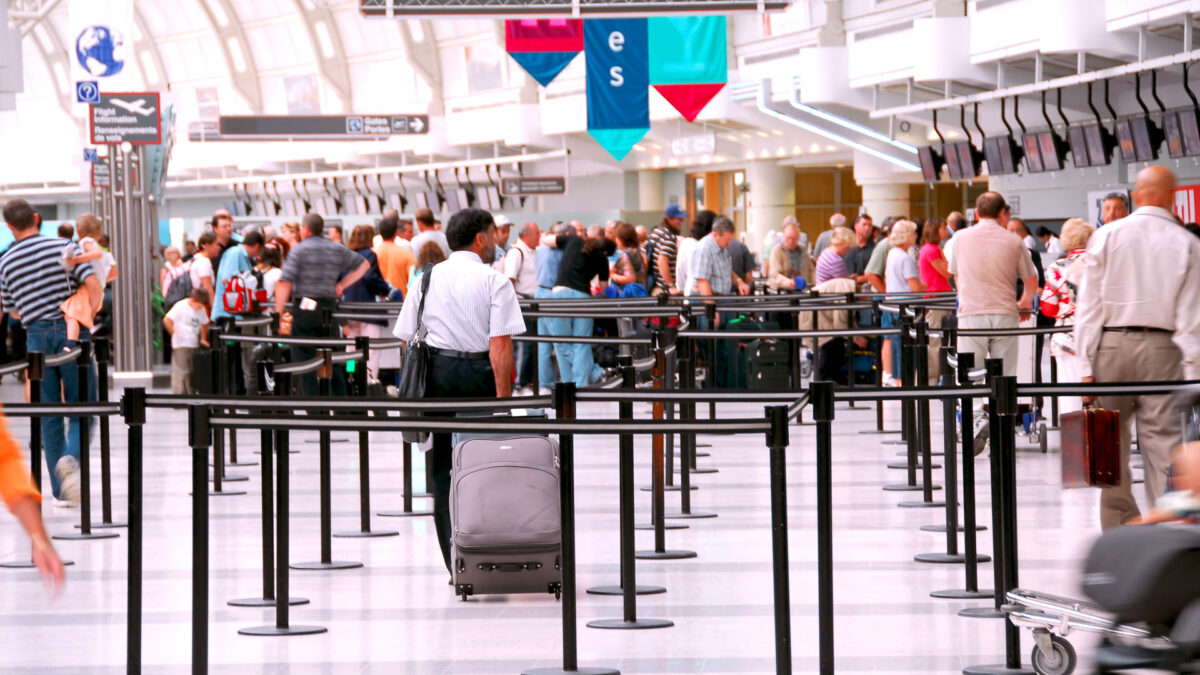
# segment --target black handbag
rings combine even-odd
[[[402,354],[402,361],[399,373],[397,389],[399,398],[412,400],[424,398],[428,382],[431,354],[426,341],[426,330],[423,324],[423,312],[430,283],[431,273],[433,265],[427,265],[422,269],[421,294],[415,332]],[[402,437],[404,442],[423,443],[427,441],[430,435],[429,431],[404,431]]]

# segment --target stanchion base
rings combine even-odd
[[[277,600],[273,598],[245,598],[230,600],[225,604],[236,607],[249,607],[253,608],[274,607],[277,605]],[[290,597],[288,602],[289,606],[296,606],[310,603],[309,599],[300,597]]]
[[[998,610],[991,606],[968,608],[958,611],[958,616],[969,618],[991,619],[1002,618],[1006,616],[1002,611]]]
[[[241,629],[238,630],[238,634],[250,636],[290,636],[319,634],[328,632],[327,628],[320,626],[292,626],[281,628],[273,625]]]
[[[382,517],[412,517],[431,516],[433,515],[432,511],[413,511],[409,512],[401,511],[388,511],[386,512],[377,512],[376,515]]]
[[[635,621],[629,622],[622,619],[598,620],[588,622],[586,625],[591,628],[602,629],[625,629],[634,630],[663,628],[675,626],[672,621],[660,619],[654,619],[640,618]]]
[[[364,566],[362,562],[342,561],[333,561],[328,563],[320,562],[294,563],[289,565],[289,569],[304,570],[336,570],[360,568]]]
[[[31,561],[14,561],[12,562],[6,562],[0,563],[0,568],[15,569],[25,569],[34,568],[37,566]],[[75,565],[74,561],[66,560],[61,560],[61,564],[65,566]]]
[[[127,523],[114,522],[102,523],[95,523],[91,524],[92,528],[102,529],[121,528],[127,527]],[[73,526],[77,529],[81,529],[81,525],[77,524]]]
[[[991,675],[1014,674],[1028,674],[1032,675],[1036,672],[1029,668],[1022,667],[1014,668],[1010,668],[1003,664],[997,664],[993,665],[969,666],[962,670],[964,675]]]
[[[374,530],[372,531],[351,531],[339,533],[335,533],[331,536],[342,538],[374,538],[381,537],[398,536],[399,531],[384,531]]]
[[[675,485],[668,486],[664,486],[664,492],[681,492],[682,490],[681,486]],[[652,486],[644,486],[639,488],[639,491],[646,492],[652,492],[653,490]],[[699,489],[697,485],[690,486],[690,491],[695,491]]]
[[[65,533],[51,535],[51,538],[57,540],[87,540],[115,538],[119,536],[116,532],[94,532],[85,534],[81,532]]]
[[[945,533],[947,525],[943,524],[938,525],[928,525],[920,527],[921,531],[936,533]],[[977,531],[984,531],[987,529],[985,526],[977,525],[975,529]],[[957,527],[957,532],[964,532],[965,528],[961,525]]]
[[[930,452],[930,457],[940,457],[944,456],[944,452],[939,450],[935,450]],[[896,452],[896,456],[903,457],[907,457],[907,450]],[[923,454],[919,452],[918,455]]]
[[[695,455],[697,457],[711,457],[711,453],[703,452],[696,452]]]
[[[223,464],[228,467],[245,467],[258,466],[258,462],[250,461],[239,461],[237,462],[227,461]]]
[[[902,432],[899,430],[888,430],[870,429],[868,430],[860,430],[858,433],[862,435],[885,435],[898,434]]]
[[[713,445],[709,443],[699,442],[695,444],[697,448],[709,448],[713,447]],[[702,456],[698,454],[697,454],[697,456]]]
[[[221,479],[222,482],[240,482],[249,480],[248,476],[236,475],[231,475],[227,476],[223,476]],[[209,482],[213,482],[215,477],[211,474],[207,477]]]
[[[622,596],[624,592],[620,585],[612,585],[610,586],[599,586],[587,589],[586,593],[594,595],[613,596]],[[666,592],[666,588],[661,586],[641,585],[637,585],[635,591],[635,595],[649,595],[662,594]]]
[[[300,454],[301,450],[290,449],[288,454]],[[253,452],[256,454],[260,454],[261,456],[261,450],[254,450]]]
[[[941,501],[933,501],[929,502],[921,501],[912,501],[910,502],[901,502],[896,505],[902,508],[945,508],[945,503]]]
[[[677,512],[675,513],[666,513],[664,518],[671,519],[700,519],[715,518],[719,515],[715,513],[691,512],[689,513]]]
[[[972,591],[964,589],[947,589],[930,592],[930,596],[935,598],[948,599],[993,599],[995,596],[994,591],[988,590],[980,590]]]
[[[244,495],[248,493],[244,491],[235,491],[223,490],[219,491],[213,490],[208,491],[209,496],[235,496]],[[191,491],[187,495],[192,496]]]
[[[896,439],[894,440],[887,440],[881,441],[881,445],[907,445],[908,441],[903,439]]]
[[[664,523],[664,530],[676,530],[689,529],[690,526],[682,524],[676,524]],[[647,523],[645,524],[639,524],[635,525],[635,530],[644,531],[650,531],[655,529],[655,525]]]
[[[346,443],[350,442],[350,439],[344,438],[331,438],[330,441],[331,444],[336,443]],[[310,444],[315,445],[320,443],[320,439],[307,439],[303,442],[306,444]]]
[[[708,474],[719,473],[719,469],[708,467],[703,467],[699,468],[694,468],[689,471],[690,474]],[[679,469],[677,467],[673,473],[680,474],[683,472]]]
[[[681,550],[667,550],[660,552],[650,550],[645,551],[639,551],[635,552],[635,558],[646,560],[660,560],[689,559],[697,557],[697,553],[693,551]]]
[[[522,670],[520,675],[620,675],[620,671],[615,668],[577,668],[574,670],[568,670],[561,668],[535,668],[532,670]]]
[[[893,462],[886,465],[887,469],[906,470],[910,467],[906,462]],[[923,471],[924,468],[922,464],[915,465],[915,471]],[[939,464],[932,464],[930,469],[939,469],[943,467]]]
[[[960,554],[949,554],[942,552],[934,552],[915,555],[914,560],[918,562],[937,564],[957,564],[964,563],[966,559],[964,555]],[[976,558],[977,563],[983,563],[990,562],[991,558],[985,555],[977,555]]]
[[[886,491],[911,492],[914,491],[923,491],[925,487],[921,484],[914,485],[902,484],[896,484],[894,485],[885,485],[882,489]],[[932,490],[940,490],[942,486],[936,485],[932,486]]]

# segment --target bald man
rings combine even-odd
[[[1137,211],[1096,231],[1090,240],[1077,297],[1074,336],[1084,382],[1162,381],[1200,378],[1200,240],[1188,233],[1172,211],[1176,182],[1170,169],[1154,165],[1139,172],[1133,196]],[[1141,514],[1132,492],[1129,467],[1130,425],[1136,415],[1139,444],[1145,467],[1145,494],[1149,508],[1163,495],[1171,450],[1180,442],[1182,430],[1179,413],[1171,408],[1168,396],[1140,396],[1132,397],[1098,397],[1100,406],[1121,413],[1122,484],[1101,490],[1101,526],[1106,529],[1125,524]]]

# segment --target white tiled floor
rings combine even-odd
[[[529,667],[557,665],[561,654],[559,606],[550,596],[483,598],[462,604],[448,588],[429,519],[372,518],[376,529],[400,529],[400,537],[334,540],[334,558],[364,561],[364,568],[337,572],[291,572],[292,594],[311,598],[311,604],[292,608],[292,623],[325,625],[330,632],[310,637],[260,638],[238,636],[238,628],[272,623],[271,611],[228,607],[226,600],[260,592],[259,467],[230,469],[251,479],[231,486],[249,495],[211,499],[210,656],[212,673],[515,673]],[[699,460],[720,473],[695,476],[694,509],[717,511],[717,519],[692,521],[688,530],[666,532],[668,547],[698,551],[696,560],[638,563],[638,581],[666,586],[667,594],[638,598],[641,616],[672,619],[675,627],[649,631],[602,631],[582,627],[590,619],[620,617],[620,599],[579,594],[580,664],[619,667],[623,673],[762,673],[774,671],[767,456],[761,438],[712,436],[712,457]],[[886,469],[899,448],[858,432],[874,425],[873,410],[838,405],[834,439],[835,633],[838,672],[953,673],[968,665],[1003,661],[1002,622],[960,618],[957,609],[982,604],[931,599],[928,592],[963,585],[963,567],[915,564],[913,554],[941,550],[945,536],[921,531],[919,526],[943,522],[943,509],[898,509],[895,504],[920,495],[881,491],[880,485],[902,481],[904,472]],[[124,672],[126,533],[115,540],[57,543],[61,554],[76,561],[62,597],[48,599],[32,571],[0,570],[0,672],[89,673]],[[186,672],[190,656],[190,468],[182,412],[152,411],[146,433],[144,598],[144,672]],[[1018,454],[1021,584],[1065,595],[1077,594],[1079,560],[1098,528],[1096,492],[1063,492],[1058,486],[1058,456],[1025,449]],[[817,669],[814,428],[793,426],[788,466],[794,664],[797,673]],[[617,458],[615,437],[577,439],[578,577],[581,588],[617,581]],[[292,477],[292,561],[318,559],[317,449],[309,434],[293,434]],[[355,444],[334,444],[334,532],[357,527],[357,453]],[[400,508],[400,461],[393,438],[375,438],[372,445],[373,508]],[[116,513],[125,513],[126,457],[123,425],[116,423],[113,440]],[[28,553],[14,520],[0,515],[0,560],[16,559]],[[976,461],[980,523],[990,524],[987,460]],[[45,508],[51,532],[68,531],[79,511]],[[649,441],[638,440],[638,483],[648,481]],[[722,416],[756,415],[762,407],[748,404],[722,408]],[[241,457],[252,457],[258,434],[241,434]],[[582,416],[612,415],[615,406],[581,406]],[[638,492],[639,522],[648,516],[649,493]],[[991,587],[992,566],[980,566],[980,585]],[[991,552],[990,530],[979,537],[980,551]],[[638,532],[639,549],[652,546],[651,533]],[[1089,642],[1079,637],[1074,640],[1086,662]],[[888,406],[889,427],[895,427],[898,406]],[[3,386],[4,399],[20,396],[12,385]],[[668,493],[668,511],[678,506],[678,493]],[[1021,645],[1025,660],[1032,645],[1026,634]],[[26,438],[28,425],[17,421],[16,432]],[[940,420],[934,411],[935,438],[940,439]]]

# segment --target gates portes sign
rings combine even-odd
[[[501,179],[501,191],[504,195],[509,196],[553,195],[566,194],[566,182],[565,177],[514,177]]]
[[[315,115],[311,116],[220,116],[218,138],[209,140],[229,140],[230,136],[240,140],[294,138],[312,140],[326,139],[347,140],[358,138],[376,138],[397,135],[420,135],[429,133],[429,115]]]
[[[90,104],[90,121],[91,143],[95,145],[117,145],[127,142],[133,145],[155,145],[161,143],[161,120],[159,106],[159,94],[152,92],[140,93],[100,93],[100,103]]]

